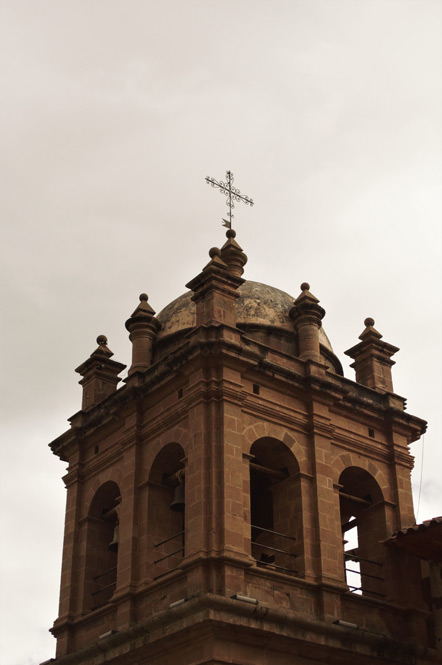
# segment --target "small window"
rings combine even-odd
[[[253,384],[253,392],[254,394],[259,395],[260,393],[260,386],[257,384]]]
[[[369,437],[374,438],[375,438],[375,433],[374,429],[370,428],[368,430]]]
[[[178,391],[178,399],[181,399],[183,396],[183,390],[181,387]]]

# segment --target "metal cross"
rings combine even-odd
[[[210,177],[205,178],[206,182],[213,187],[218,187],[221,193],[228,197],[226,203],[229,209],[228,214],[228,219],[222,219],[224,226],[231,229],[232,227],[232,220],[234,216],[231,210],[235,207],[234,202],[243,202],[247,205],[254,206],[254,200],[245,195],[242,195],[239,190],[232,185],[234,181],[233,175],[231,171],[226,171],[226,182],[218,181]]]

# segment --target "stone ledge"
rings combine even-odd
[[[399,665],[440,663],[440,654],[433,649],[426,649],[363,630],[306,618],[294,611],[269,608],[259,603],[255,605],[209,593],[191,598],[181,604],[124,631],[107,636],[76,652],[57,658],[54,662],[60,665],[96,665],[115,662],[116,657],[121,665],[137,662],[157,664],[161,662],[157,656],[178,649],[181,642],[189,644],[190,634],[208,640],[208,647],[215,648],[217,635],[223,632],[230,635],[235,643],[250,648],[252,638],[255,650],[257,642],[264,640],[268,644],[268,638],[272,636],[272,655],[275,665],[281,662],[279,656],[286,654],[303,656],[307,654],[311,664],[324,662],[348,665],[356,662],[360,665],[371,665],[375,662],[385,661]],[[181,660],[180,665],[190,664],[193,660]],[[222,642],[217,645],[222,651]]]

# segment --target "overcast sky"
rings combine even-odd
[[[302,281],[307,281],[327,312],[323,325],[349,378],[355,378],[343,351],[356,344],[365,317],[372,316],[385,341],[400,347],[392,373],[396,392],[408,398],[408,411],[430,421],[426,438],[410,447],[417,460],[413,476],[418,522],[441,513],[441,180],[441,2],[437,0],[160,0],[3,0],[0,17],[2,145],[1,149],[2,369],[2,617],[1,662],[7,665],[35,665],[55,654],[55,639],[47,632],[57,614],[65,499],[64,464],[52,455],[46,445],[67,428],[66,419],[80,408],[81,392],[74,369],[94,351],[97,334],[106,334],[117,361],[129,363],[131,350],[124,324],[144,290],[157,313],[179,294],[208,261],[208,248],[224,244],[225,199],[203,182],[206,174],[221,180],[230,168],[240,191],[254,198],[255,207],[236,206],[237,239],[250,259],[244,277],[273,285],[297,297]]]

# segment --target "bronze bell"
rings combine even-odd
[[[111,542],[109,543],[108,548],[110,550],[115,552],[118,551],[119,537],[119,523],[117,522],[114,528],[113,538]]]
[[[177,512],[184,512],[185,505],[184,494],[185,488],[184,483],[180,483],[175,487],[174,494],[173,502],[169,505],[171,509]]]

